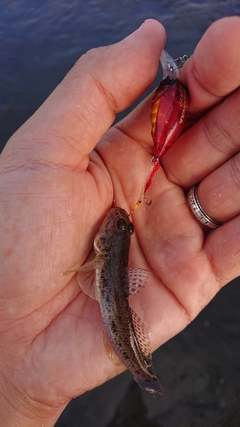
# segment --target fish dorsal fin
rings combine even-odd
[[[111,342],[110,341],[109,337],[105,328],[103,328],[102,333],[102,342],[105,350],[110,360],[116,365],[120,365],[123,363],[119,356],[113,347]]]
[[[140,268],[134,267],[129,267],[128,270],[128,294],[132,296],[136,294],[143,287],[144,287],[147,282],[150,273],[148,270]]]
[[[143,356],[144,356],[144,361],[146,365],[148,368],[152,366],[152,361],[151,344],[148,332],[144,324],[137,314],[131,309],[132,319],[134,330],[138,344]]]

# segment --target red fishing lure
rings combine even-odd
[[[135,211],[144,198],[146,203],[146,192],[150,186],[154,175],[160,167],[160,159],[174,143],[182,131],[186,120],[188,107],[188,91],[184,84],[177,78],[178,72],[178,68],[183,65],[188,57],[186,56],[174,61],[164,50],[161,57],[161,62],[163,69],[164,77],[156,91],[152,101],[151,112],[151,118],[152,128],[151,132],[154,144],[152,161],[153,167],[149,177],[138,201],[132,210]],[[180,61],[180,66],[175,62]]]
[[[186,87],[176,78],[167,76],[164,80],[162,80],[156,92],[152,101],[151,115],[152,129],[152,135],[154,143],[154,156],[152,160],[153,164],[153,169],[145,186],[144,194],[150,186],[153,176],[160,166],[159,160],[168,150],[176,140],[182,131],[186,119],[188,106],[188,95]]]

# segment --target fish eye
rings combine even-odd
[[[132,222],[130,222],[129,226],[128,224],[128,229],[130,234],[133,234],[134,230],[134,226]]]
[[[126,229],[126,225],[127,225],[125,220],[123,218],[119,218],[121,219],[118,219],[116,223],[116,227],[118,230],[125,231]]]

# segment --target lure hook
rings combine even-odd
[[[148,201],[147,202],[145,187],[141,192],[141,193],[137,202],[130,211],[131,212],[127,215],[129,216],[133,213],[139,208],[143,201],[146,205],[150,206],[152,202],[152,200]]]
[[[152,203],[152,198],[148,203],[146,196],[146,192],[144,192],[144,201],[146,205],[150,206]]]

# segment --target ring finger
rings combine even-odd
[[[204,212],[213,219],[220,222],[225,222],[230,220],[240,214],[240,153],[237,154],[201,181],[197,189],[197,196],[200,204]]]

